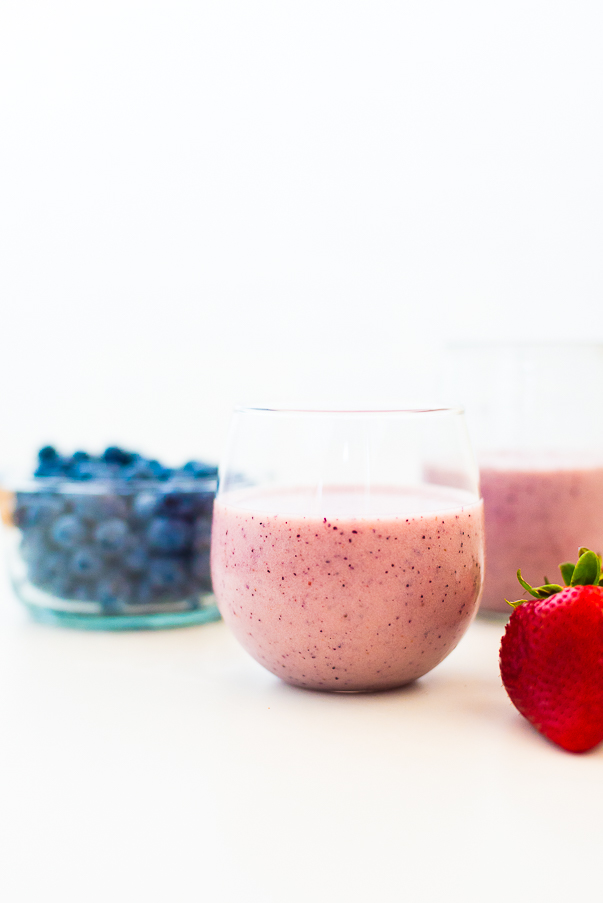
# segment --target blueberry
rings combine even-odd
[[[195,578],[204,582],[210,580],[210,553],[209,548],[196,553],[192,558],[191,567],[191,573]]]
[[[143,573],[148,567],[150,559],[148,551],[143,546],[136,546],[127,551],[122,560],[125,568],[134,573]]]
[[[145,579],[140,581],[134,592],[134,602],[140,602],[146,605],[153,601],[158,594],[155,588],[146,577]]]
[[[34,473],[35,476],[60,476],[64,474],[70,460],[60,456],[52,446],[46,446],[38,452],[38,465]]]
[[[193,548],[198,551],[209,548],[211,543],[212,525],[211,519],[204,519],[200,518],[193,524]]]
[[[136,598],[138,602],[147,604],[155,601],[168,602],[180,601],[191,593],[191,588],[185,569],[180,562],[171,558],[156,558],[151,561],[147,572],[138,585],[136,591]]]
[[[38,458],[40,462],[46,462],[58,460],[59,456],[55,448],[51,446],[44,446],[38,453]]]
[[[185,518],[190,517],[194,514],[194,505],[191,501],[190,495],[177,490],[171,490],[158,497],[158,502],[156,508],[156,513],[165,517]]]
[[[189,473],[196,479],[202,479],[216,476],[218,472],[218,468],[205,462],[195,461],[189,461],[182,467],[182,471]]]
[[[192,536],[191,527],[186,521],[175,519],[156,517],[151,520],[146,533],[148,543],[151,548],[164,552],[179,553],[190,547]]]
[[[132,599],[133,591],[132,584],[125,577],[118,573],[116,573],[99,580],[94,589],[94,600],[100,602],[105,609],[111,611],[118,611],[124,605],[129,603]]]
[[[111,475],[111,470],[104,462],[91,459],[87,460],[77,461],[69,465],[66,475],[71,479],[78,481],[99,480],[108,479]]]
[[[62,514],[65,510],[64,500],[57,495],[42,495],[35,493],[17,493],[14,520],[15,524],[22,529],[27,529],[34,526],[40,526],[48,523],[54,518]]]
[[[128,515],[128,505],[126,501],[123,497],[113,494],[79,494],[71,497],[71,504],[74,512],[83,519],[89,521],[95,521],[113,517],[120,518],[126,518]]]
[[[66,507],[64,498],[55,493],[54,495],[38,496],[34,506],[36,519],[36,523],[41,524],[48,524],[51,520],[64,512]]]
[[[148,465],[152,470],[155,479],[161,481],[165,481],[170,478],[174,472],[172,469],[163,466],[155,459],[148,461]]]
[[[213,510],[215,493],[212,492],[195,493],[196,502],[195,500],[195,507],[196,515],[198,516],[211,518],[213,514]]]
[[[142,491],[137,493],[132,505],[134,515],[140,520],[144,521],[150,518],[155,512],[160,500],[158,493],[151,491]]]
[[[135,453],[129,452],[115,446],[110,446],[102,453],[102,459],[108,464],[114,464],[120,466],[120,467],[132,464],[139,456]]]
[[[156,479],[156,471],[146,459],[138,459],[130,465],[123,468],[120,474],[120,478],[126,481],[147,480],[152,480]]]
[[[82,521],[74,515],[66,514],[57,518],[53,523],[50,529],[50,535],[55,544],[64,549],[71,549],[78,545],[83,539],[86,533],[86,528]]]
[[[62,466],[51,463],[49,465],[41,464],[35,469],[34,474],[35,477],[54,477],[63,475]]]
[[[75,463],[83,461],[89,461],[91,458],[90,454],[84,451],[79,450],[74,452],[71,458],[72,463]]]
[[[92,546],[82,546],[70,557],[68,566],[70,573],[79,578],[86,579],[96,577],[101,571],[103,566],[101,558]]]
[[[172,489],[161,496],[158,501],[156,513],[169,517],[176,517],[192,520],[203,511],[206,501],[206,494],[190,491],[183,491],[180,489]]]
[[[128,525],[125,521],[118,518],[110,518],[100,523],[96,528],[94,532],[94,539],[103,553],[108,554],[112,554],[118,552],[126,547],[129,534],[129,530]]]
[[[171,558],[161,558],[159,557],[152,560],[149,565],[148,572],[148,581],[153,588],[160,592],[173,591],[175,592],[181,589],[186,583],[186,571],[180,562]]]
[[[39,528],[34,528],[26,531],[23,535],[19,546],[21,555],[25,562],[32,564],[44,556],[50,554],[45,541],[45,533],[43,529]]]
[[[42,557],[31,563],[28,570],[28,575],[30,580],[33,584],[49,591],[55,589],[59,584],[66,583],[68,579],[67,574],[67,559],[65,555],[57,552],[50,552],[49,554]]]
[[[141,580],[137,587],[135,588],[134,601],[144,604],[148,604],[157,600],[162,595],[162,590],[157,588],[147,577]]]

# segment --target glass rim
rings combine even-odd
[[[445,414],[462,415],[466,412],[464,407],[459,405],[448,406],[405,408],[386,407],[382,408],[338,408],[334,407],[326,408],[314,408],[259,405],[235,405],[233,413],[242,413],[295,414],[304,415],[351,415],[368,416],[391,415],[404,415],[408,416]]]

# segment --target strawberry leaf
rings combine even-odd
[[[505,598],[505,602],[511,606],[514,610],[516,608],[527,601],[529,600],[523,599],[522,599],[514,601],[510,601],[506,599]]]
[[[529,593],[536,598],[541,598],[539,591],[535,589],[529,584],[524,580],[521,574],[521,569],[518,569],[517,574],[517,578],[520,583],[525,590]]]
[[[575,569],[575,565],[571,562],[567,562],[560,565],[559,568],[563,579],[566,586],[570,586],[573,575]]]
[[[524,580],[519,569],[517,572],[517,578],[524,589],[533,596],[538,599],[542,599],[554,594],[562,591],[563,587],[558,584],[546,583],[542,586],[538,587],[533,587]]]
[[[537,588],[537,589],[541,598],[545,598],[549,596],[563,591],[564,587],[558,584],[549,583]]]
[[[589,550],[581,550],[581,555],[575,567],[571,580],[570,586],[585,585],[597,585],[601,575],[601,562],[598,556],[593,552]]]

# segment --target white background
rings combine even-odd
[[[41,441],[94,449],[114,440],[170,459],[221,456],[231,404],[248,399],[401,403],[433,392],[441,345],[451,340],[504,337],[603,340],[603,8],[596,1],[359,0],[39,2],[0,0],[0,465],[25,459]],[[377,696],[335,697],[292,690],[265,672],[240,650],[222,624],[171,632],[118,635],[53,631],[29,622],[5,586],[0,597],[0,883],[6,903],[168,900],[257,903],[578,900],[600,891],[602,749],[581,758],[563,753],[541,739],[514,712],[501,686],[496,659],[501,626],[477,622],[449,660],[413,687]]]
[[[367,403],[429,399],[440,345],[451,339],[498,337],[601,339],[603,216],[603,12],[596,2],[470,2],[331,2],[230,2],[38,2],[4,0],[0,5],[0,292],[3,313],[0,367],[3,458],[21,458],[41,441],[55,441],[68,450],[117,440],[159,456],[220,458],[232,403],[243,400]]]

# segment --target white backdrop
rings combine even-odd
[[[449,340],[497,338],[603,339],[603,4],[591,0],[0,0],[0,467],[26,458],[39,443],[58,442],[66,451],[119,442],[171,460],[221,456],[231,406],[239,399],[401,404],[434,395],[440,347]],[[131,900],[224,903],[407,901],[412,903],[589,899],[600,882],[601,752],[573,758],[540,740],[514,712],[498,681],[498,626],[481,620],[447,661],[418,685],[379,697],[306,693],[283,685],[242,653],[223,625],[119,634],[55,631],[28,622],[9,591],[0,585],[0,835],[0,882],[7,903]]]
[[[0,366],[3,460],[22,456],[39,442],[54,441],[69,449],[118,441],[167,457],[220,456],[231,404],[247,399],[386,401],[429,395],[440,344],[450,339],[508,337],[602,339],[603,157],[603,8],[594,2],[427,0],[405,2],[208,0],[80,3],[3,0],[0,6],[0,291],[3,312]]]

